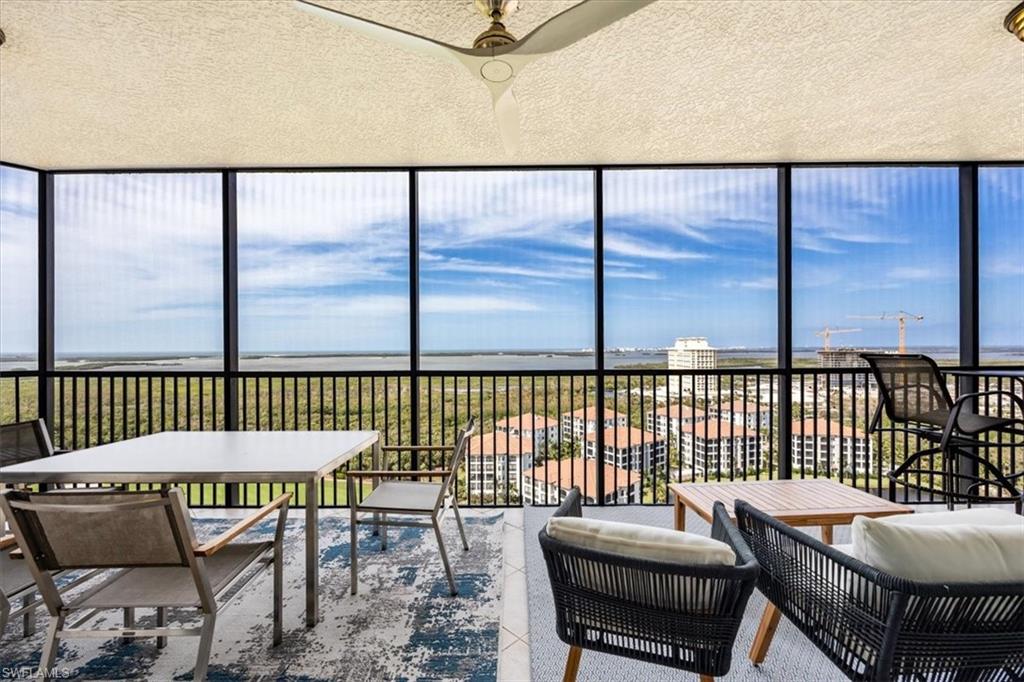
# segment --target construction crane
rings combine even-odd
[[[822,329],[815,332],[816,336],[823,338],[823,350],[828,352],[831,348],[831,336],[835,334],[842,334],[863,331],[859,328],[852,328],[836,329],[826,326]]]
[[[909,313],[902,310],[892,314],[884,313],[880,315],[860,316],[848,316],[849,319],[897,320],[898,324],[898,352],[902,354],[906,349],[906,324],[907,320],[918,322],[923,320],[925,316]]]

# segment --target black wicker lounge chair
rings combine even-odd
[[[758,573],[758,564],[720,503],[714,509],[713,537],[730,545],[736,555],[736,566],[693,566],[630,558],[622,555],[588,549],[554,539],[541,529],[539,538],[547,566],[556,609],[557,635],[571,647],[563,680],[575,680],[583,648],[603,652],[697,673],[706,681],[729,672],[735,637]],[[581,496],[578,488],[572,489],[554,515],[581,517]],[[607,587],[597,592],[592,586],[596,581]]]
[[[907,580],[884,573],[773,518],[742,501],[736,501],[737,526],[760,564],[759,589],[793,624],[851,680],[868,681],[907,680],[937,682],[1024,680],[1024,583],[924,583]]]
[[[1010,391],[996,390],[969,393],[952,400],[942,373],[932,358],[918,354],[866,354],[860,356],[869,364],[880,391],[881,399],[869,428],[870,432],[897,432],[919,437],[931,446],[909,455],[903,463],[887,474],[890,481],[890,499],[895,500],[896,484],[923,492],[944,495],[950,510],[958,502],[1014,502],[1018,513],[1024,512],[1021,508],[1024,494],[1018,486],[1024,478],[1024,471],[1009,475],[979,453],[995,447],[1013,449],[1024,445],[1024,399]],[[989,416],[975,413],[971,407],[978,399],[990,397],[1008,398],[1013,406],[1007,415]],[[942,454],[942,469],[939,473],[932,468],[930,458]],[[940,477],[943,486],[939,489],[924,484],[936,475]],[[882,409],[893,425],[882,427]],[[961,469],[961,462],[970,464],[966,471]],[[991,440],[985,439],[987,435],[999,437]],[[1003,436],[1012,438],[1008,443]]]

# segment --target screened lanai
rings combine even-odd
[[[104,1],[0,0],[0,481],[6,495],[0,649],[17,670],[94,679],[575,679],[960,679],[1013,679],[1024,671],[1016,558],[1023,557],[1024,407],[1024,10],[1010,2],[712,2],[705,0]],[[991,516],[952,517],[935,525],[997,528],[998,562],[957,538],[947,551],[1001,566],[1007,622],[987,622],[984,601],[960,621],[910,613],[938,634],[989,628],[1005,636],[984,661],[914,651],[908,635],[846,591],[825,587],[792,605],[769,537],[772,522],[816,542],[807,556],[851,569],[832,550],[916,584],[976,584],[977,574],[934,577],[867,560],[857,519],[963,513],[968,508]],[[602,584],[570,584],[579,548],[688,567],[684,554],[630,555],[652,527],[669,546],[694,536],[729,547],[736,593],[712,609],[731,637],[698,647],[719,624],[690,622],[692,603],[666,603],[667,582],[640,608],[636,597]],[[206,603],[89,601],[110,570],[161,571],[171,564],[203,596],[207,578],[224,614]],[[567,534],[580,515],[605,534],[632,523],[612,547]],[[97,534],[75,550],[54,539],[77,512]],[[849,632],[822,639],[818,608],[853,613]],[[172,561],[133,550],[171,532]],[[68,518],[49,529],[26,515],[63,504]],[[79,601],[107,639],[74,631]],[[142,526],[146,505],[166,507],[171,528]],[[594,626],[594,610],[608,609],[644,620]],[[228,563],[229,541],[248,546],[255,568]],[[866,637],[876,654],[839,652],[844,637]],[[110,559],[80,558],[108,543]],[[886,582],[893,595],[918,589]]]

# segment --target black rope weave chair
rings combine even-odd
[[[1024,493],[1018,486],[1024,472],[1008,475],[981,453],[993,448],[1008,448],[1011,453],[1024,446],[1024,398],[1006,390],[993,390],[968,393],[952,399],[942,373],[933,359],[921,354],[860,354],[869,365],[879,387],[880,399],[868,432],[893,432],[919,437],[931,445],[910,455],[895,469],[888,472],[890,500],[895,501],[897,483],[919,492],[943,495],[950,510],[959,502],[1014,502],[1018,514],[1023,513]],[[978,398],[1008,398],[1015,407],[1007,417],[976,414],[971,408]],[[942,470],[938,473],[928,464],[928,458],[942,454]],[[930,481],[937,473],[942,483],[941,489],[924,483],[923,475]],[[887,428],[882,425],[883,410],[891,423]],[[961,470],[962,463],[968,464],[968,471]],[[982,436],[997,436],[992,441]],[[1002,439],[1009,435],[1009,442]]]
[[[1024,583],[922,583],[895,577],[872,567],[789,526],[742,501],[736,501],[737,526],[760,564],[759,589],[805,636],[851,680],[879,682],[893,680],[943,682],[1024,680]]]
[[[563,679],[575,680],[582,649],[594,650],[700,674],[703,681],[729,672],[735,637],[758,574],[758,564],[721,504],[715,506],[712,536],[730,545],[738,558],[735,566],[692,566],[640,559],[589,549],[552,539],[543,528],[538,536],[546,562],[556,610],[557,635],[571,647]],[[581,495],[578,488],[573,488],[553,516],[581,516]]]

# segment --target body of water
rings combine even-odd
[[[453,370],[514,371],[540,370],[545,371],[594,369],[594,354],[580,351],[543,353],[527,352],[426,354],[421,357],[421,369],[431,371]],[[239,365],[243,371],[358,371],[363,372],[408,370],[409,356],[392,354],[301,353],[287,354],[242,354]],[[58,359],[58,369],[71,369],[121,371],[218,371],[224,366],[219,356],[203,355],[180,356],[164,355],[118,357],[94,355]],[[720,366],[770,367],[775,365],[776,355],[773,349],[727,349],[719,351]],[[608,352],[605,357],[606,367],[610,369],[642,365],[665,366],[668,357],[664,350]],[[1024,348],[999,348],[984,351],[983,355],[987,363],[1024,364]],[[0,371],[36,368],[34,360],[24,356],[0,357]],[[958,357],[955,348],[923,348],[912,350],[925,353],[946,364],[955,363]],[[802,348],[794,351],[794,359],[804,365],[816,362],[816,349]]]

